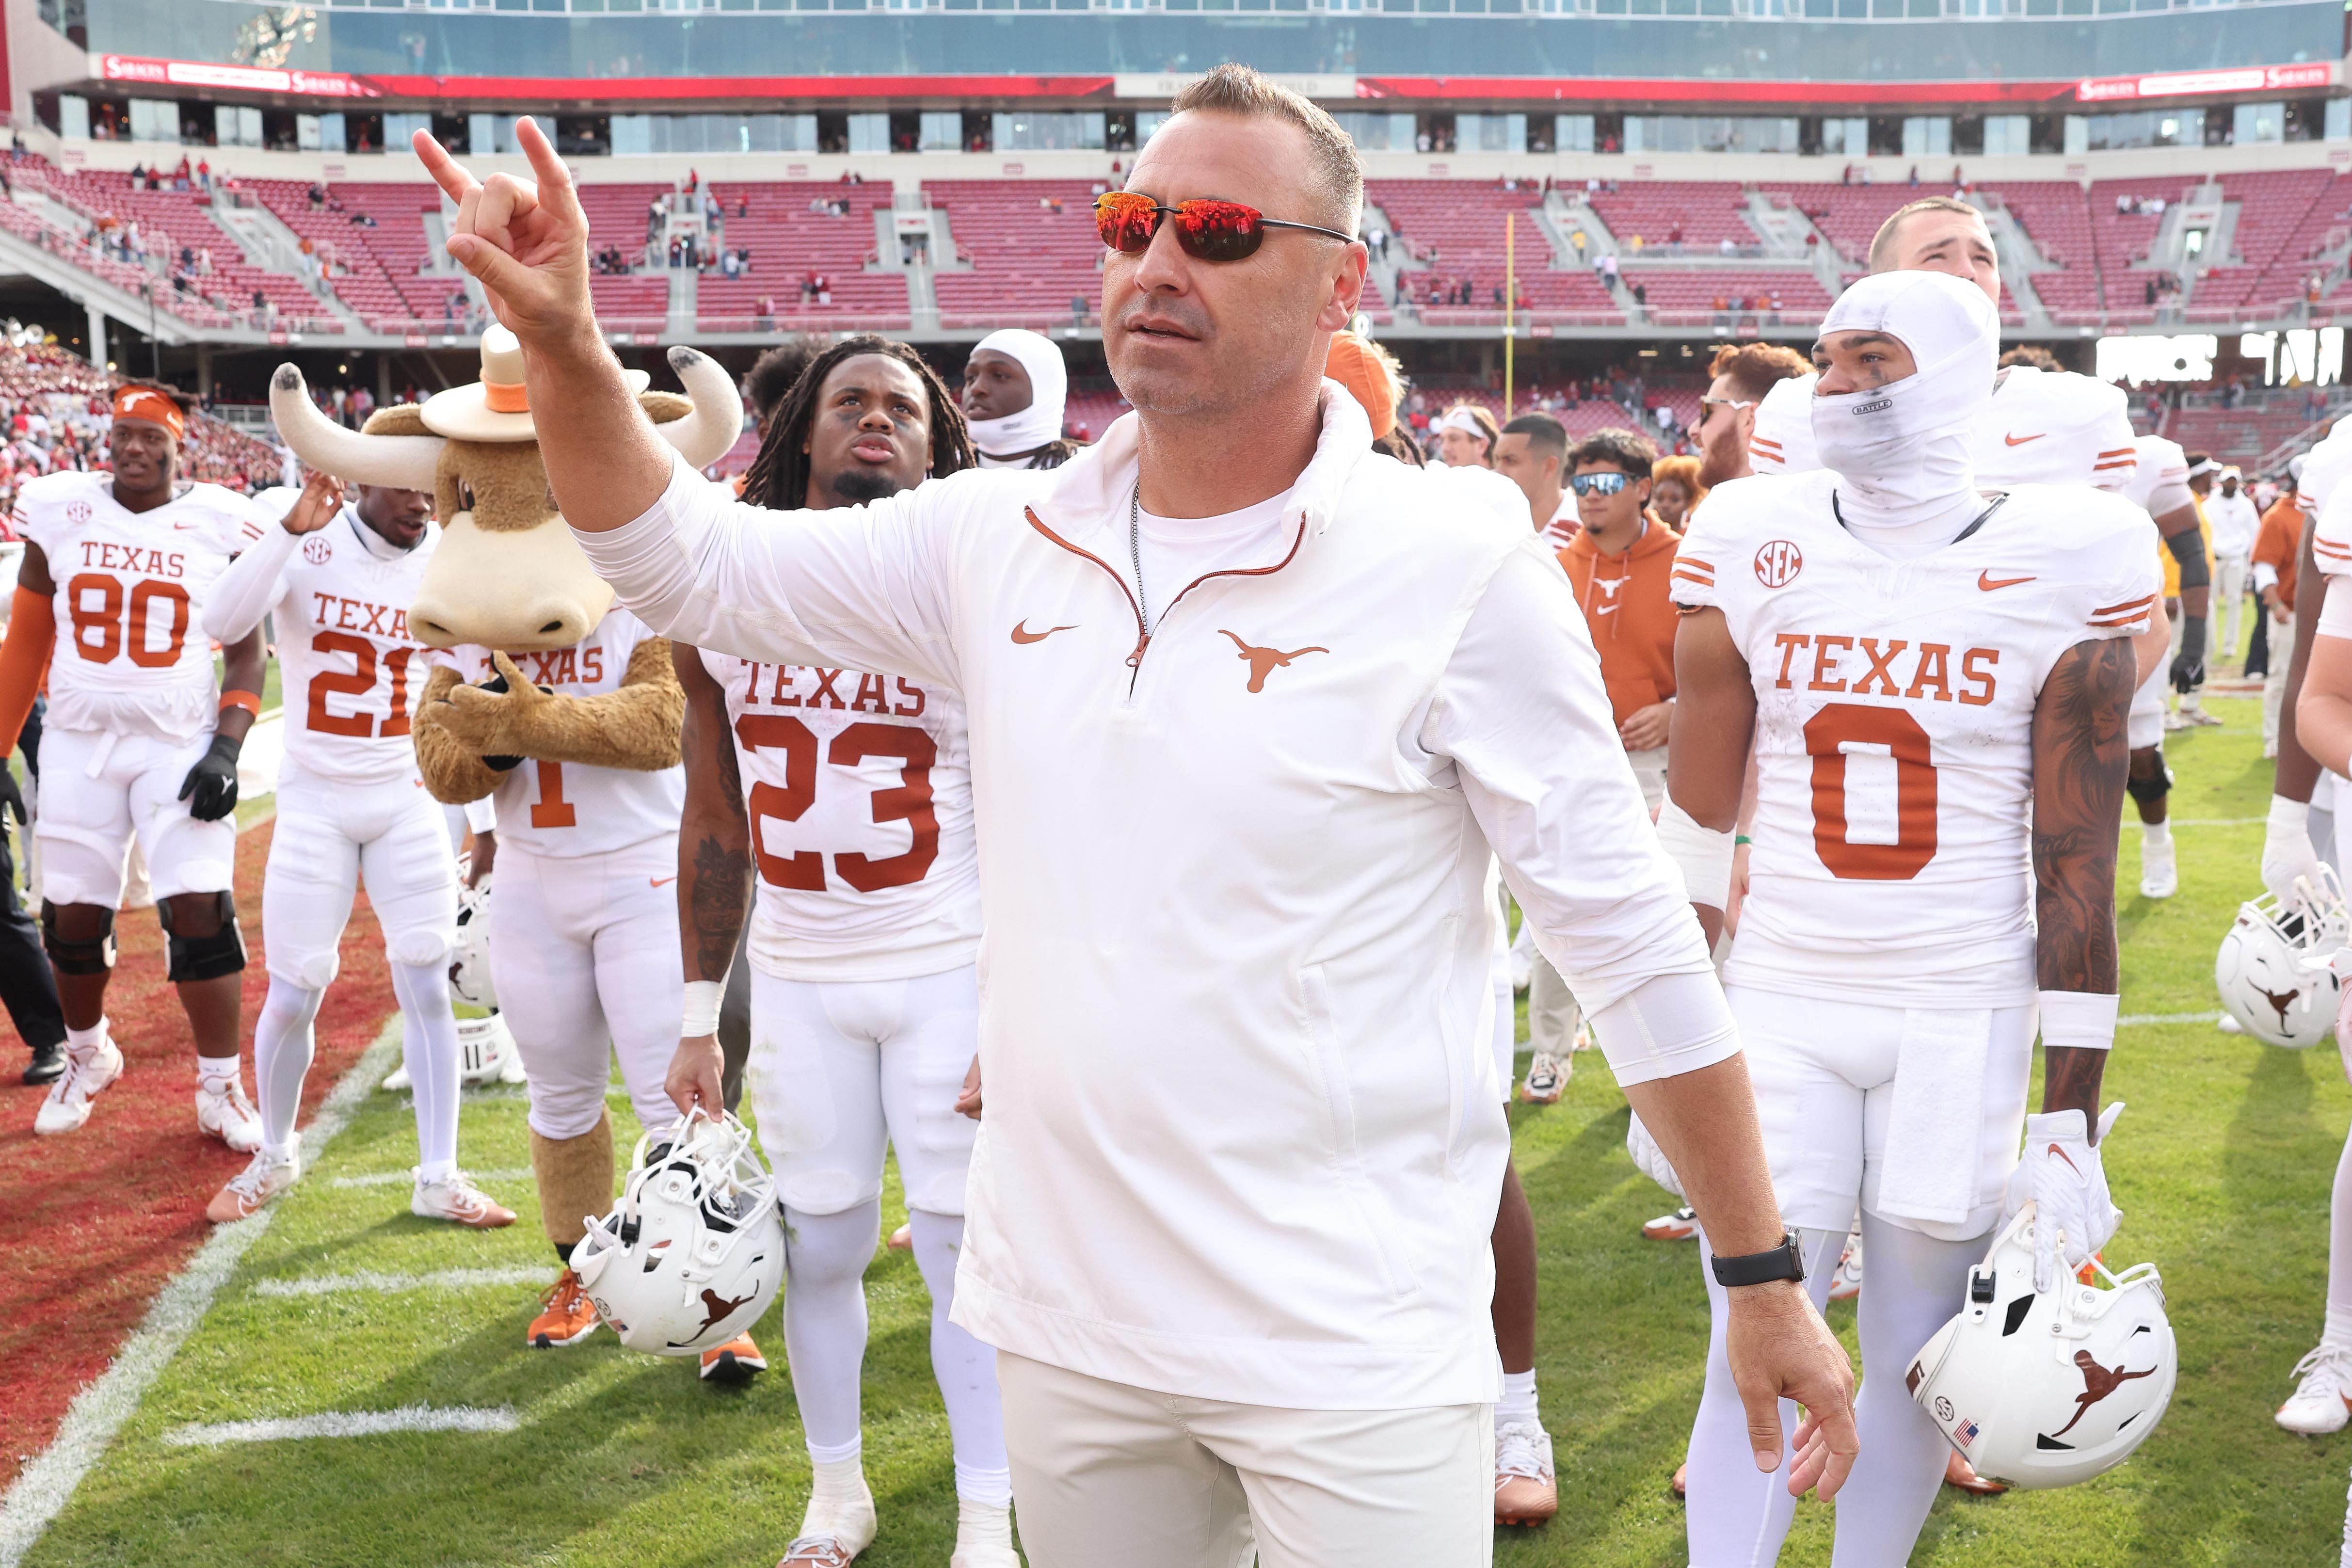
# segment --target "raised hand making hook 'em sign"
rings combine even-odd
[[[536,180],[525,180],[501,172],[479,182],[426,131],[415,132],[412,145],[430,174],[458,207],[446,245],[447,253],[483,284],[493,312],[526,346],[566,330],[593,324],[586,242],[589,226],[568,171],[542,130],[528,115],[516,121],[515,139],[530,160]]]

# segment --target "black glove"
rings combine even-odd
[[[189,803],[190,815],[194,820],[210,822],[223,818],[235,809],[238,796],[236,763],[241,750],[241,740],[223,734],[215,734],[205,755],[190,769],[176,797]]]
[[[29,816],[18,783],[4,761],[0,761],[0,812],[12,813],[19,825],[29,824]]]
[[[2204,681],[2207,631],[2207,617],[2183,615],[2181,646],[2170,667],[2170,680],[2176,691],[2185,695]]]

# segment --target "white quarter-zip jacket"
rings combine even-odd
[[[1490,1324],[1490,1234],[1508,1141],[1492,1058],[1490,845],[1550,958],[1584,1000],[1622,1082],[1696,1070],[1738,1048],[1680,879],[1654,840],[1564,573],[1528,525],[1369,448],[1369,425],[1342,388],[1325,383],[1319,445],[1265,546],[1155,601],[1148,637],[1135,605],[1129,540],[1139,432],[1132,415],[1060,470],[963,473],[864,508],[759,517],[683,466],[651,512],[582,543],[625,603],[672,636],[746,658],[894,669],[960,689],[967,704],[983,915],[982,1059],[988,1102],[972,1167],[953,1317],[986,1343],[1095,1376],[1172,1394],[1299,1408],[1400,1408],[1493,1401],[1500,1388]]]

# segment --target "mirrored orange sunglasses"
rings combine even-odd
[[[1238,261],[1256,253],[1268,228],[1299,229],[1347,241],[1354,237],[1319,226],[1269,218],[1247,205],[1215,199],[1190,199],[1167,207],[1143,193],[1112,192],[1096,198],[1097,230],[1105,246],[1130,256],[1146,252],[1165,216],[1176,218],[1178,241],[1185,253],[1198,259],[1213,262]]]

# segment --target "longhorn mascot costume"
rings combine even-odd
[[[663,1079],[677,1041],[682,1000],[675,842],[683,800],[680,736],[683,704],[667,643],[612,601],[555,510],[511,332],[494,325],[483,336],[481,381],[375,413],[356,435],[319,415],[295,366],[280,367],[270,395],[278,428],[304,464],[350,481],[431,490],[445,535],[413,602],[413,635],[436,651],[413,729],[425,785],[448,805],[495,797],[501,844],[489,922],[491,979],[528,1072],[532,1157],[546,1233],[564,1266],[526,1337],[538,1349],[571,1344],[594,1331],[597,1312],[568,1264],[588,1218],[610,1208],[614,1190],[614,1135],[604,1100],[611,1055],[617,1055],[633,1108],[647,1130],[676,1121]],[[641,403],[662,434],[698,468],[718,459],[740,433],[742,406],[726,374],[704,359],[688,370],[692,396],[646,391],[644,373],[629,373]],[[747,1336],[705,1354],[704,1376],[745,1375],[763,1365]]]

